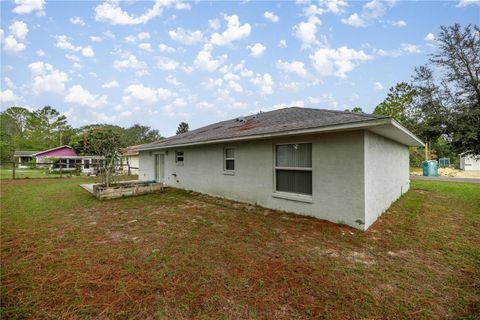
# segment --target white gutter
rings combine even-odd
[[[279,133],[270,133],[247,136],[211,140],[188,143],[167,145],[165,146],[155,146],[147,148],[139,148],[136,150],[141,151],[156,150],[180,147],[184,147],[200,145],[221,143],[241,141],[264,139],[270,138],[290,136],[309,134],[356,129],[365,128],[383,125],[393,124],[392,119],[388,118],[378,119],[357,122],[348,124],[344,124],[313,128],[278,132]],[[398,124],[399,129],[403,128],[403,131],[413,137],[418,141],[423,144],[423,143],[405,128]]]

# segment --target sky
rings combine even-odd
[[[415,67],[426,63],[430,54],[436,51],[436,39],[442,25],[462,24],[478,24],[480,20],[480,0],[436,1],[411,1],[373,0],[368,2],[337,0],[309,1],[208,1],[183,2],[171,0],[143,1],[69,1],[15,0],[1,2],[1,79],[0,100],[2,111],[13,105],[34,109],[49,105],[66,115],[70,124],[77,127],[93,123],[110,123],[127,127],[137,123],[158,129],[163,136],[173,135],[180,121],[187,121],[192,129],[223,120],[289,106],[342,110],[358,106],[369,113],[385,98],[389,88],[402,81],[410,82]]]

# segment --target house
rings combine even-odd
[[[17,162],[18,168],[26,168],[28,167],[30,162],[34,159],[34,154],[38,153],[40,151],[15,151],[14,154],[14,160],[16,164]]]
[[[419,139],[393,119],[376,115],[328,110],[291,107],[220,122],[159,141],[143,145],[139,149],[140,180],[156,180],[168,186],[187,189],[263,206],[341,223],[365,230],[397,199],[409,189],[409,146],[424,146]]]
[[[14,157],[18,158],[19,168],[26,167],[26,165],[29,161],[34,160],[37,168],[50,168],[55,171],[57,171],[61,169],[65,171],[72,171],[79,167],[83,173],[93,173],[99,162],[104,157],[96,156],[78,156],[75,150],[69,146],[66,145],[43,151],[16,151]],[[56,164],[52,164],[55,160]]]
[[[121,160],[120,160],[122,167],[123,170],[130,170],[130,174],[138,175],[139,171],[138,172],[139,164],[139,154],[137,148],[141,146],[139,145],[133,145],[135,146],[130,146],[123,149],[122,151]]]
[[[460,168],[461,170],[470,171],[480,171],[480,156],[470,155],[468,155],[464,153],[460,154]]]

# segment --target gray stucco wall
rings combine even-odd
[[[367,131],[365,134],[365,228],[367,228],[396,200],[409,189],[409,152],[408,147],[383,137]]]
[[[337,223],[341,222],[359,228],[363,228],[356,221],[364,221],[364,159],[363,155],[364,135],[362,131],[318,135],[266,141],[257,141],[228,144],[208,145],[163,151],[165,155],[165,183],[169,186],[187,189],[259,205],[270,208],[312,216]],[[274,197],[274,144],[289,142],[312,142],[312,184],[313,191],[311,203]],[[154,180],[154,152],[145,151],[140,153],[140,180]],[[235,148],[235,175],[223,174],[223,150],[226,146]],[[175,164],[175,151],[184,151],[185,159],[183,167]]]
[[[140,180],[155,180],[154,153],[165,153],[165,183],[169,186],[202,192],[208,194],[260,205],[266,207],[315,217],[364,229],[368,228],[400,195],[408,190],[409,182],[409,155],[407,147],[372,133],[363,131],[352,131],[272,140],[198,146],[157,151],[140,151]],[[310,202],[279,198],[274,189],[274,145],[278,143],[300,143],[312,142],[312,196]],[[235,175],[225,174],[223,168],[223,151],[225,147],[235,147]],[[175,165],[175,151],[183,151],[185,158],[183,165]]]

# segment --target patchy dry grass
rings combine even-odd
[[[480,315],[480,185],[442,182],[414,181],[412,190],[395,204],[367,233],[330,223],[174,189],[170,189],[161,194],[99,202],[77,186],[87,178],[71,180],[37,180],[1,181],[1,318],[146,319],[270,318],[281,319],[329,318],[336,319],[451,318],[474,319]]]

